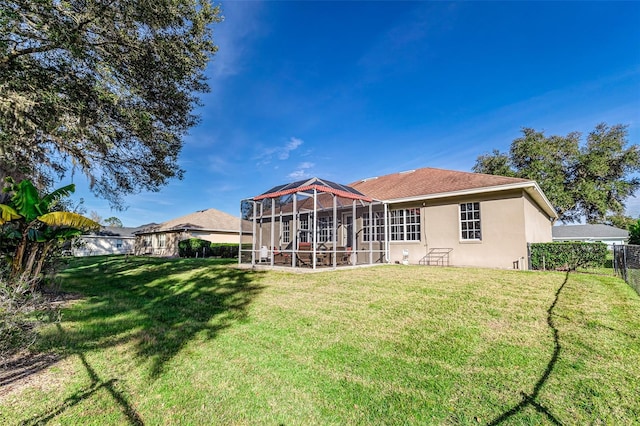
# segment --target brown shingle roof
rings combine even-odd
[[[140,230],[138,233],[149,233],[165,231],[188,229],[193,230],[222,231],[235,232],[239,232],[240,218],[215,209],[211,208],[192,213],[178,218],[172,219],[159,225],[151,226]],[[243,230],[246,232],[251,230],[251,224],[243,220]]]
[[[354,182],[349,185],[360,192],[378,200],[389,200],[468,190],[529,182],[531,180],[475,173],[429,168],[422,168],[411,171],[396,173]]]

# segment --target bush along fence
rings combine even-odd
[[[614,245],[614,251],[613,264],[616,275],[620,276],[640,295],[640,245]]]
[[[238,258],[239,244],[235,243],[212,243],[206,240],[191,238],[192,239],[183,240],[178,243],[178,253],[180,257],[197,258],[208,257],[231,258]]]
[[[528,243],[529,268],[535,270],[574,270],[579,267],[600,267],[605,265],[607,253],[608,253],[607,245],[603,243],[591,243],[571,242],[569,243],[560,242],[556,243]]]

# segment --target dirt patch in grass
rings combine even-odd
[[[47,370],[51,367],[59,363],[63,357],[53,352],[47,353],[41,353],[33,352],[27,349],[23,350],[5,357],[0,357],[0,399],[16,393],[26,388],[33,388],[48,389],[53,388],[57,381],[53,375],[47,374]],[[53,292],[43,294],[52,310],[56,310],[70,306],[81,300],[83,296],[77,293]]]
[[[57,354],[49,353],[42,354],[32,353],[24,351],[11,357],[0,364],[0,399],[22,390],[28,387],[45,388],[52,388],[56,381],[46,370],[60,361],[61,357]]]

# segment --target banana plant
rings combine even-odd
[[[60,199],[69,195],[75,191],[75,185],[71,184],[58,189],[42,197],[31,181],[25,179],[18,183],[7,177],[4,191],[12,194],[8,204],[0,204],[0,223],[3,239],[14,240],[15,248],[9,256],[11,260],[11,275],[14,279],[20,276],[27,278],[38,278],[45,260],[57,243],[79,235],[81,232],[100,228],[98,223],[77,213],[52,210]]]

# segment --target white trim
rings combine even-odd
[[[482,203],[479,201],[472,201],[468,202],[464,202],[458,203],[458,219],[459,243],[468,243],[472,242],[481,243],[483,234],[482,227],[482,218],[481,207]],[[474,222],[478,221],[480,225],[479,233],[480,231],[480,238],[463,238],[463,232],[462,226],[463,222],[467,222],[467,226],[470,222]],[[467,215],[470,211],[472,213],[476,211],[474,207],[475,203],[479,205],[477,211],[479,215],[478,219],[473,218],[469,219]],[[461,217],[462,215],[462,205],[467,205],[469,204],[473,205],[471,211],[465,209],[465,216],[468,218],[463,221]],[[475,232],[475,228],[470,232]],[[467,228],[467,233],[470,230]]]

